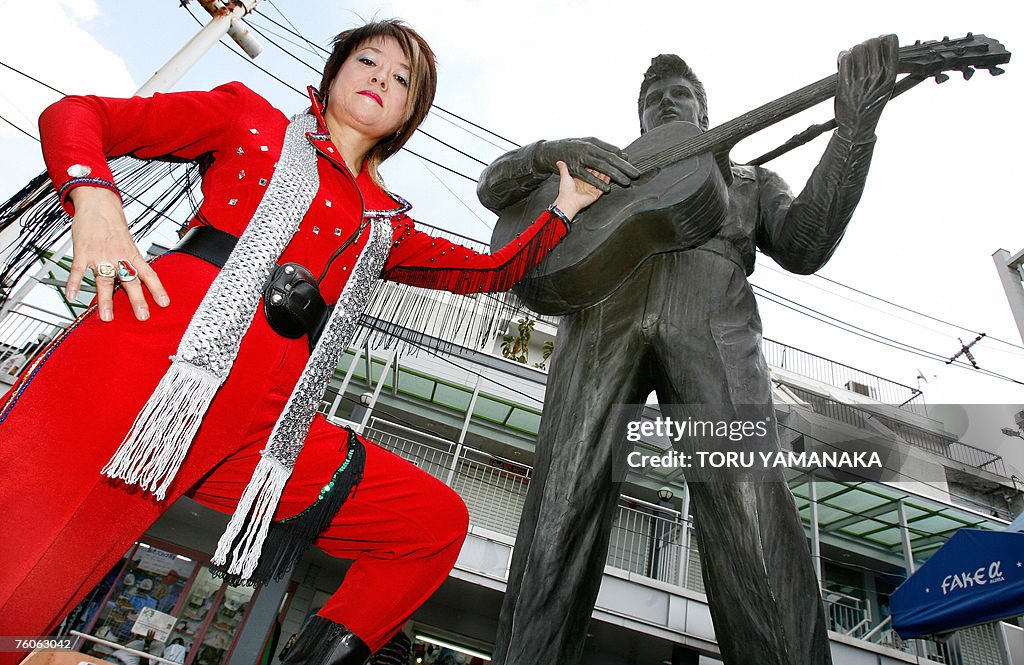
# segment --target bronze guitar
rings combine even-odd
[[[514,289],[529,307],[542,314],[561,315],[582,309],[605,299],[650,256],[699,246],[719,233],[728,209],[729,150],[739,141],[771,125],[836,95],[838,75],[832,75],[707,131],[687,122],[670,122],[640,136],[624,150],[628,159],[642,175],[628,188],[615,187],[576,217],[571,233]],[[896,85],[894,96],[930,76],[944,82],[946,71],[960,71],[969,79],[975,68],[986,68],[993,74],[1003,73],[997,66],[1009,62],[1010,54],[996,41],[981,35],[969,34],[964,38],[919,43],[900,48],[898,71],[908,75]],[[502,247],[536,219],[557,196],[558,176],[551,177],[524,199],[502,210],[492,235],[491,246]]]

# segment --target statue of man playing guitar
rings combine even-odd
[[[721,419],[735,417],[741,405],[771,405],[770,373],[760,350],[761,322],[747,276],[754,270],[756,248],[791,272],[809,275],[823,266],[835,250],[861,196],[875,141],[875,126],[895,86],[898,41],[890,35],[866,41],[841,54],[834,112],[838,126],[807,184],[796,198],[777,175],[765,169],[718,162],[713,175],[722,179],[724,209],[697,237],[674,240],[621,271],[591,267],[554,285],[569,294],[547,310],[563,315],[547,385],[547,399],[538,437],[534,472],[519,529],[495,647],[495,665],[578,665],[600,583],[620,488],[610,469],[627,452],[611,415],[616,405],[642,404],[653,389],[666,416],[681,419],[680,405],[709,405]],[[689,483],[705,582],[722,658],[727,665],[823,665],[831,662],[826,622],[802,524],[781,468],[764,481]],[[587,169],[606,174],[626,192],[641,173],[618,149],[594,138],[538,142],[502,156],[484,171],[477,191],[482,202],[494,211],[505,209],[531,194],[564,160],[574,174],[606,189]],[[709,128],[705,92],[693,71],[676,55],[659,55],[645,75],[638,100],[643,134],[673,123],[691,123],[698,134]],[[628,236],[617,239],[613,252],[628,252],[634,244]],[[574,303],[572,293],[598,293]],[[773,420],[769,444],[779,446]],[[701,207],[692,222],[700,226]]]

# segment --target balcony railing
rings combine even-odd
[[[69,318],[65,318],[43,309],[21,303],[0,320],[0,382],[10,385],[25,366],[29,364],[40,351],[65,328],[73,321]]]
[[[879,402],[901,406],[913,412],[923,414],[924,408],[920,390],[879,376],[764,337],[762,345],[762,350],[768,364],[818,381],[832,386],[858,393]]]
[[[979,625],[957,631],[950,636],[948,640],[941,642],[930,640],[902,640],[891,627],[891,623],[888,618],[882,625],[886,627],[867,637],[869,641],[947,665],[1006,665],[1000,644],[1001,640],[997,623]]]
[[[861,429],[872,430],[870,424],[873,420],[895,434],[901,440],[910,445],[951,460],[1004,476],[1008,476],[1004,462],[1001,456],[959,441],[952,437],[944,437],[934,432],[917,427],[854,405],[841,402],[792,386],[787,386],[788,390],[808,404],[816,413]]]

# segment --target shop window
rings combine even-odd
[[[230,586],[214,576],[205,562],[175,551],[173,547],[159,547],[139,542],[125,557],[66,619],[62,627],[62,634],[74,630],[98,639],[84,639],[78,648],[83,652],[113,663],[134,664],[138,659],[118,650],[121,645],[141,650],[149,629],[155,632],[147,652],[184,665],[221,665],[227,662],[231,648],[240,632],[254,593],[253,588]]]

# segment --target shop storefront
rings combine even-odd
[[[212,574],[207,555],[165,543],[148,539],[136,544],[121,561],[69,616],[61,628],[61,634],[81,634],[78,649],[95,657],[127,665],[136,665],[138,658],[117,648],[120,644],[183,665],[221,665],[226,663],[244,624],[254,595],[254,588],[230,586]],[[147,636],[152,640],[145,649]]]

